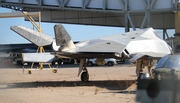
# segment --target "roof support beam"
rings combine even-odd
[[[136,29],[132,20],[129,13],[127,14],[129,15],[127,15],[130,23],[133,29],[133,30],[137,30]]]
[[[125,32],[129,32],[129,26],[128,13],[128,1],[130,0],[125,0],[124,3],[124,8],[125,18],[124,16],[125,20]],[[123,5],[123,2],[122,3]]]
[[[69,2],[69,0],[56,0],[58,3],[59,8],[64,9],[65,5],[66,7]]]
[[[69,2],[69,0],[63,0],[63,7],[67,6],[67,5]]]
[[[61,1],[60,0],[56,0],[58,3],[59,7],[61,7]]]
[[[144,28],[144,25],[147,18],[147,14],[146,12],[142,23],[140,28],[142,28],[140,29]]]
[[[92,0],[83,0],[83,4],[82,2],[83,6],[82,5],[83,9],[87,8],[87,7],[91,1]]]
[[[145,23],[147,23],[147,27],[151,27],[151,15],[150,11],[146,11],[148,12],[145,12],[145,15],[142,23],[140,28],[142,28],[140,29],[144,28]]]
[[[150,6],[153,10],[154,7],[154,3],[155,4],[157,0],[152,0]]]
[[[106,10],[107,6],[107,0],[103,0],[103,10]]]
[[[147,27],[151,27],[151,12],[149,11],[147,11]]]
[[[128,12],[125,12],[124,19],[125,31],[125,32],[129,32],[129,25],[128,16]]]
[[[42,0],[36,0],[36,1],[41,8],[42,6]]]
[[[125,6],[124,10],[127,11],[128,11],[128,8],[129,0],[125,0]]]
[[[150,6],[151,4],[150,0],[148,0],[147,3],[147,27],[151,27],[151,17],[150,12],[151,14],[150,10],[151,10]]]
[[[19,0],[19,4],[23,3],[23,0]]]
[[[166,38],[166,36],[169,41],[169,36],[167,32],[167,29],[163,29],[163,40],[167,39]]]
[[[145,0],[142,0],[143,3],[146,8],[147,6],[147,4]]]
[[[119,0],[120,6],[121,4],[123,11],[125,8],[125,6],[123,1],[121,0]]]
[[[62,0],[55,0],[57,1],[60,8],[63,8],[63,4]]]

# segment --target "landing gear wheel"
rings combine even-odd
[[[82,72],[81,77],[81,81],[84,82],[88,82],[89,80],[89,76],[88,72]]]
[[[57,73],[57,69],[55,69],[54,68],[53,73]]]
[[[28,70],[28,74],[31,74],[31,72],[32,71]]]

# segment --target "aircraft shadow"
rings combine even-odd
[[[136,80],[106,80],[102,81],[91,81],[87,82],[75,81],[43,81],[29,82],[25,82],[13,83],[6,85],[8,86],[4,88],[0,88],[0,89],[4,89],[19,88],[30,88],[47,87],[72,87],[89,86],[94,86],[102,88],[105,88],[109,90],[124,90],[126,89],[135,83],[136,83]]]
[[[11,68],[15,68],[13,69],[20,68],[25,68],[26,69],[31,68],[31,65],[24,65],[26,66],[22,65],[10,65],[12,66],[7,65],[5,66],[0,66],[0,69]],[[62,68],[68,68],[75,67],[79,67],[79,64],[66,64],[60,65],[61,64],[57,65],[51,65],[51,67],[57,68],[55,67]],[[39,67],[39,64],[35,63],[37,64],[34,64],[33,68],[35,68]],[[49,66],[47,65],[43,65],[44,68],[49,68]]]
[[[102,92],[105,93],[114,93],[127,94],[136,94],[136,91],[134,90],[119,90],[115,92]]]

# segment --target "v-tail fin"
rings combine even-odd
[[[53,38],[52,37],[47,35],[31,29],[21,26],[11,26],[11,30],[12,30],[29,41],[33,43],[38,46],[44,46],[51,45],[53,41]]]
[[[70,35],[69,34],[63,26],[64,25],[59,24],[57,25],[55,25],[54,28],[55,37],[56,41],[56,45],[61,47],[58,49],[61,51],[68,51],[68,50],[76,48],[72,40]]]

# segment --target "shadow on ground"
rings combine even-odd
[[[24,65],[20,64],[22,65],[14,65],[8,66],[10,65],[2,66],[0,64],[0,69],[11,68],[15,68],[13,69],[19,68],[23,68],[27,69],[31,68],[32,65]],[[79,67],[79,64],[61,64],[63,65],[60,64],[58,65],[51,65],[51,67],[58,68],[68,68],[75,67]],[[133,67],[131,65],[127,64],[118,64],[113,66],[124,67]],[[103,68],[113,67],[111,66],[103,65],[105,66],[88,66],[88,68],[91,67],[105,67]],[[39,64],[37,63],[36,62],[33,66],[33,68],[35,68],[39,67]],[[49,68],[49,66],[47,65],[43,65],[44,68]]]
[[[133,80],[106,80],[108,81],[104,80],[106,81],[91,81],[87,82],[75,81],[44,81],[28,82],[23,82],[15,83],[7,84],[7,86],[3,88],[0,87],[0,89],[4,89],[19,88],[30,88],[47,87],[71,87],[88,86],[94,86],[102,88],[105,88],[109,90],[124,90],[131,86],[132,85],[137,81]]]
[[[11,68],[15,69],[18,68],[23,68],[27,69],[31,68],[31,65],[13,65],[9,66],[0,66],[0,69]],[[63,65],[51,65],[51,67],[56,68],[66,68],[79,67],[79,64],[65,64]],[[33,65],[33,68],[35,68],[39,67],[39,63],[38,65],[37,63]],[[49,68],[49,66],[47,65],[43,65],[44,68]]]
[[[105,93],[114,93],[127,94],[136,94],[136,90],[117,90],[119,91],[111,92],[102,92]]]

